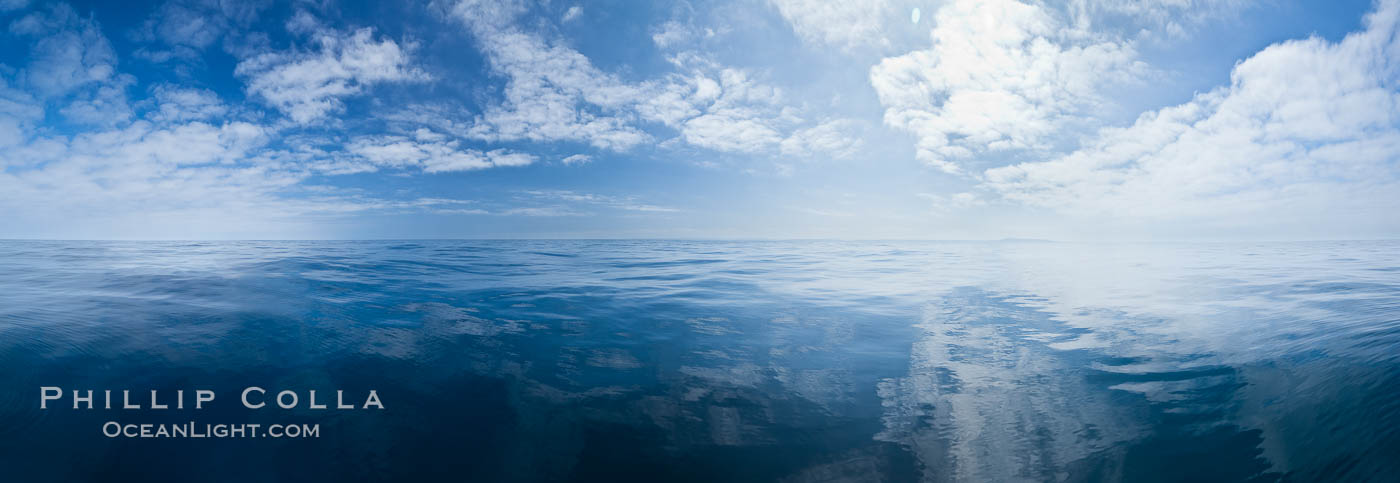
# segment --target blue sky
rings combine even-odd
[[[270,2],[182,1],[139,3],[0,1],[0,238],[369,238],[532,237],[1053,239],[1082,240],[1389,238],[1400,235],[1400,116],[1400,3],[1173,0],[1034,2],[991,0],[834,2],[791,0],[676,3],[535,1]]]

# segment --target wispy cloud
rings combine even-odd
[[[376,166],[392,168],[417,168],[426,173],[437,173],[486,169],[496,167],[517,167],[532,164],[536,159],[533,155],[500,149],[488,151],[465,148],[456,140],[440,141],[441,137],[427,130],[420,130],[415,139],[404,136],[362,136],[350,142],[346,147],[348,152],[368,161]]]
[[[832,46],[848,50],[869,46],[887,46],[889,41],[882,31],[891,16],[897,15],[896,2],[888,0],[876,0],[864,2],[837,2],[818,0],[769,0],[802,40],[825,47]]]
[[[746,70],[723,66],[695,50],[685,49],[668,59],[681,72],[632,83],[596,67],[590,59],[560,39],[549,37],[515,24],[515,20],[526,8],[515,2],[489,3],[467,0],[455,4],[449,14],[467,27],[489,58],[494,71],[506,78],[504,97],[467,124],[446,120],[427,121],[440,126],[453,126],[462,136],[490,141],[569,141],[586,143],[600,149],[623,152],[655,139],[649,128],[657,125],[676,130],[687,144],[718,151],[769,156],[782,154],[778,146],[810,122],[799,117],[798,110],[784,101],[782,90],[755,80]],[[652,37],[660,46],[680,48],[695,37],[690,32],[698,30],[672,20]],[[798,138],[793,145],[819,148],[832,143],[812,144]],[[398,117],[426,120],[421,114]]]
[[[363,28],[350,33],[321,29],[311,36],[316,47],[316,52],[286,51],[266,52],[241,61],[235,70],[236,75],[248,79],[247,92],[281,111],[297,123],[305,124],[319,120],[344,108],[341,98],[362,93],[376,83],[421,81],[429,78],[425,72],[412,66],[409,53],[414,46],[402,46],[390,39],[376,39],[371,28]]]
[[[530,190],[523,193],[536,198],[566,201],[575,204],[582,204],[599,206],[628,211],[660,213],[669,213],[682,211],[678,209],[638,202],[635,197],[619,197],[576,192],[564,190]]]

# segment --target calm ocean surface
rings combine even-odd
[[[1400,481],[1400,242],[1097,245],[1060,243],[555,241],[190,242],[78,242],[0,241],[0,481],[541,481]],[[103,437],[102,424],[114,420],[126,423],[320,423],[319,439],[132,439]],[[40,411],[40,386],[163,392],[216,389],[218,399],[204,410],[72,410],[69,398]],[[342,390],[357,404],[374,388],[385,410],[246,409],[237,401],[246,386],[326,393]]]

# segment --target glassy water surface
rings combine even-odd
[[[1091,245],[1062,243],[553,241],[192,242],[1,242],[0,247],[0,460],[4,481],[187,481],[356,481],[365,479],[483,481],[1396,481],[1400,464],[1400,242]],[[39,410],[39,387],[146,391],[216,389],[219,399],[203,410]],[[106,422],[318,423],[316,439],[132,439],[103,437],[100,425]],[[346,393],[360,402],[374,388],[385,410],[243,409],[237,395],[247,386]]]

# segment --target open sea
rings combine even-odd
[[[1081,244],[1041,242],[627,241],[98,242],[0,241],[0,482],[88,481],[823,481],[1400,481],[1400,242],[1161,244]],[[104,435],[107,423],[316,424],[316,438],[129,438]],[[143,406],[154,389],[172,409],[102,409],[101,391],[125,389]],[[384,409],[311,409],[304,400],[312,389],[325,403],[338,389],[358,408],[373,389]],[[201,389],[218,394],[204,409],[173,409],[174,393]],[[239,394],[250,385],[265,388],[267,407],[245,409]],[[72,389],[98,392],[97,409],[72,409]],[[271,403],[279,390],[295,390],[301,404],[288,410]],[[44,386],[62,387],[63,398],[39,409]]]

